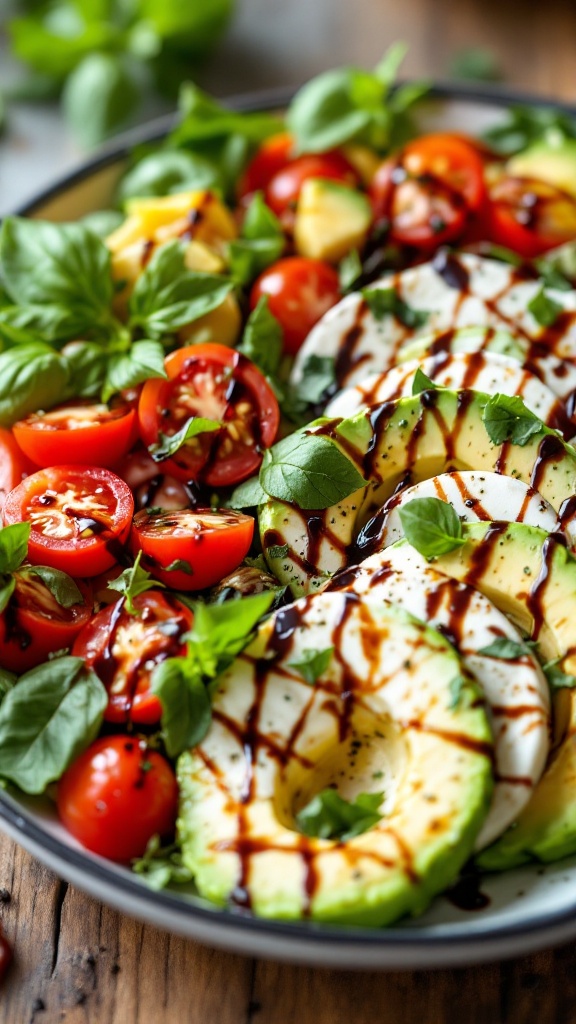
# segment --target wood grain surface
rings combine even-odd
[[[576,944],[509,962],[467,969],[397,973],[350,973],[292,967],[217,952],[123,917],[61,882],[8,840],[0,838],[0,917],[16,954],[0,994],[0,1024],[206,1024],[446,1024],[455,1020],[464,1024],[574,1024],[576,1020]],[[497,55],[508,84],[576,101],[576,4],[555,0],[542,3],[521,0],[238,0],[238,18],[220,57],[207,72],[205,84],[219,92],[299,82],[320,69],[346,61],[372,65],[391,41],[401,37],[411,45],[405,69],[407,75],[446,77],[453,53],[468,47],[487,46]]]

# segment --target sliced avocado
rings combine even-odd
[[[512,176],[531,178],[549,183],[576,197],[576,140],[562,137],[558,137],[551,141],[545,141],[539,142],[509,159],[506,165],[506,172]]]
[[[507,474],[533,486],[558,512],[565,497],[576,493],[576,450],[563,442],[545,426],[522,445],[506,441],[501,445],[492,444],[483,421],[483,413],[490,396],[472,391],[429,390],[413,397],[370,407],[347,419],[319,420],[305,429],[309,433],[317,432],[338,446],[370,483],[335,506],[319,511],[307,512],[290,503],[272,499],[259,508],[259,526],[264,553],[273,571],[295,596],[318,589],[325,581],[326,576],[371,552],[356,541],[359,532],[369,518],[400,486],[418,482],[448,470],[487,470]],[[273,556],[268,550],[288,545],[285,556]]]
[[[300,193],[297,206],[294,233],[296,250],[302,256],[336,263],[352,249],[359,248],[364,244],[372,219],[372,210],[367,197],[355,189],[327,179],[318,179],[305,180]]]
[[[434,568],[481,591],[527,635],[538,641],[538,654],[544,662],[562,657],[558,667],[569,676],[576,676],[576,560],[557,536],[520,523],[510,524],[475,523],[464,526],[465,545],[434,560]],[[501,838],[478,857],[479,864],[485,869],[502,870],[533,860],[552,861],[576,852],[576,689],[560,689],[554,693],[555,738],[550,763],[528,804],[515,823]],[[382,556],[403,565],[425,562],[404,540],[385,550]]]
[[[487,327],[472,326],[448,331],[422,335],[400,348],[397,354],[397,362],[402,363],[441,352],[460,353],[472,353],[483,351],[505,356],[522,363],[528,358],[530,343],[525,339],[515,336],[506,330]]]
[[[492,743],[489,725],[474,685],[446,639],[399,609],[341,594],[320,594],[283,609],[261,627],[255,640],[213,686],[213,722],[202,744],[179,758],[178,773],[181,796],[179,827],[184,862],[194,874],[201,895],[221,905],[233,901],[267,918],[310,919],[360,925],[385,926],[406,913],[418,913],[451,881],[470,854],[489,805],[492,789]],[[299,832],[297,816],[310,800],[329,787],[350,803],[364,793],[380,794],[379,821],[353,837],[321,838]],[[329,651],[329,659],[311,686],[300,667],[312,651]]]

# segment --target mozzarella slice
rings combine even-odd
[[[413,384],[418,368],[438,385],[454,389],[474,389],[489,394],[519,395],[533,412],[549,426],[568,436],[574,432],[574,424],[569,421],[564,407],[555,394],[533,374],[514,360],[504,356],[482,352],[470,354],[442,352],[420,360],[414,359],[393,368],[382,374],[375,374],[363,379],[354,386],[341,391],[326,407],[324,415],[347,417],[353,415],[362,407],[409,396],[413,393]]]
[[[528,309],[529,304],[542,289],[542,281],[525,279],[519,270],[509,265],[470,254],[448,254],[440,252],[433,261],[382,279],[370,287],[394,290],[398,298],[412,309],[426,315],[424,326],[416,329],[408,326],[390,312],[376,318],[362,293],[352,293],[326,313],[310,333],[296,357],[291,381],[296,387],[305,375],[307,361],[311,355],[334,358],[336,378],[341,387],[353,385],[372,372],[384,372],[395,364],[399,349],[418,334],[453,330],[457,328],[480,325],[507,329],[527,343],[529,360],[535,363],[542,343],[560,360],[576,360],[576,292],[547,289],[546,293],[563,311],[551,328],[543,327]],[[557,365],[557,394],[564,398],[576,388],[576,365]]]
[[[549,747],[550,723],[550,701],[547,681],[536,659],[529,651],[513,660],[480,653],[498,638],[506,638],[522,644],[521,636],[504,615],[496,609],[486,597],[471,587],[444,576],[424,563],[405,565],[393,549],[368,558],[361,565],[340,573],[341,588],[370,598],[400,605],[416,617],[435,627],[453,643],[468,670],[476,679],[484,691],[494,734],[496,784],[489,813],[476,842],[477,851],[492,843],[511,824],[526,805],[544,769]],[[329,586],[329,590],[339,589],[338,575]]]

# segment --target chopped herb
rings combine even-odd
[[[322,650],[308,649],[304,649],[300,660],[296,662],[290,662],[289,666],[297,671],[308,684],[313,685],[327,669],[331,661],[334,650],[333,646]]]
[[[428,390],[439,390],[438,386],[431,378],[426,375],[420,367],[419,367],[414,375],[412,387],[412,395],[416,395]]]
[[[267,548],[266,551],[267,556],[272,559],[282,559],[287,557],[289,551],[289,547],[287,543],[283,545],[273,545]]]
[[[315,796],[296,816],[296,822],[300,831],[306,835],[327,839],[339,839],[345,841],[363,833],[378,823],[382,817],[379,809],[384,796],[383,792],[372,794],[360,793],[352,803],[343,799],[334,788],[326,788]]]
[[[398,294],[395,288],[364,288],[361,293],[375,319],[379,321],[391,314],[404,326],[411,329],[417,329],[425,324],[429,315],[428,311],[418,310],[408,305]]]
[[[548,662],[543,666],[543,670],[546,676],[552,690],[569,688],[568,689],[576,688],[576,678],[574,675],[565,673],[559,664],[564,660],[561,656]]]
[[[537,322],[543,326],[552,326],[556,321],[563,308],[564,307],[546,294],[544,283],[540,290],[527,305],[529,311]]]
[[[134,598],[143,593],[155,588],[163,588],[164,585],[152,577],[150,573],[140,567],[142,551],[139,551],[133,566],[125,570],[115,579],[108,583],[108,587],[124,595],[126,611],[131,615],[141,614],[134,604]]]
[[[161,462],[173,456],[190,440],[198,435],[217,431],[221,429],[222,423],[199,416],[192,416],[180,430],[171,435],[160,433],[158,442],[149,447],[149,451],[154,461]]]
[[[528,641],[519,642],[506,637],[499,637],[485,647],[478,650],[478,653],[485,656],[506,660],[516,660],[530,654],[532,649],[537,646],[536,642]]]

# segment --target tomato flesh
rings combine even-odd
[[[192,418],[198,416],[220,423],[220,429],[198,434],[183,445],[177,453],[159,463],[160,469],[182,480],[205,484],[211,487],[229,486],[245,479],[257,470],[262,460],[262,451],[273,443],[279,426],[279,406],[273,391],[257,368],[239,352],[217,344],[187,346],[174,352],[164,361],[168,380],[154,379],[146,382],[139,402],[139,418],[141,437],[148,447],[157,444],[161,434],[171,437]]]
[[[36,467],[28,460],[16,442],[11,431],[0,427],[0,513],[1,513],[7,494],[12,490],[30,473],[34,471]]]
[[[122,557],[122,545],[129,535],[134,506],[132,495],[124,481],[105,468],[72,465],[45,468],[29,476],[8,495],[4,506],[3,517],[5,525],[25,521],[31,524],[28,557],[33,564],[49,565],[77,577],[88,577],[98,575]]]
[[[527,178],[502,176],[493,183],[489,190],[489,201],[486,218],[488,240],[512,249],[520,255],[531,259],[550,249],[576,238],[576,200],[555,186],[548,183]]]
[[[59,816],[65,826],[82,845],[93,852],[109,859],[125,863],[144,854],[148,842],[155,833],[167,838],[173,834],[177,812],[178,790],[175,775],[168,761],[156,751],[147,749],[145,743],[127,735],[116,735],[97,739],[68,769],[58,783],[57,804]]]
[[[140,444],[130,452],[115,468],[116,473],[127,483],[133,494],[136,511],[150,507],[158,507],[169,510],[188,508],[196,496],[185,482],[160,471],[158,463],[154,461],[145,447]]]
[[[302,257],[285,257],[266,269],[254,283],[250,297],[251,308],[255,307],[261,297],[265,296],[268,301],[269,309],[282,326],[285,351],[292,356],[296,353],[314,325],[341,297],[338,274],[334,268],[323,261]]]
[[[93,605],[90,589],[81,581],[77,583],[82,594],[83,602],[68,608],[62,607],[39,577],[20,571],[15,578],[15,590],[5,610],[0,616],[0,663],[2,667],[18,674],[28,671],[47,660],[49,655],[71,647],[79,633],[91,618]]]
[[[158,580],[175,589],[190,591],[202,590],[215,584],[239,565],[250,549],[254,530],[254,521],[252,517],[230,510],[197,509],[172,512],[155,512],[141,511],[134,518],[131,543],[134,551],[142,550],[147,568]]]
[[[137,418],[135,409],[124,403],[117,404],[111,408],[103,404],[86,401],[74,401],[59,406],[45,413],[33,413],[13,426],[14,437],[22,450],[35,465],[45,467],[65,462],[106,466],[112,466],[124,456],[134,441],[137,430]]]

